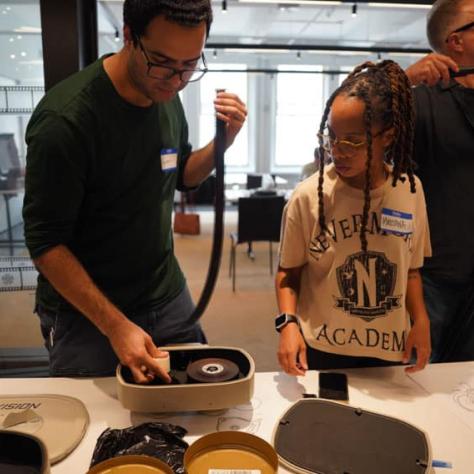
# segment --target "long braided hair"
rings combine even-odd
[[[374,123],[381,123],[384,129],[393,128],[393,140],[391,146],[386,151],[386,161],[393,164],[393,176],[392,185],[396,186],[398,179],[405,181],[401,174],[407,174],[410,182],[410,189],[412,193],[416,192],[412,160],[414,132],[414,115],[413,96],[410,83],[406,75],[397,63],[388,60],[375,64],[371,62],[366,62],[356,67],[330,97],[326,104],[319,130],[319,143],[321,152],[323,152],[323,141],[322,137],[332,105],[336,97],[341,94],[362,100],[365,104],[364,115],[364,120],[366,132],[367,155],[364,194],[364,203],[360,231],[361,248],[363,252],[367,252],[367,230],[370,207],[370,199],[371,177],[370,172],[372,160],[372,134],[371,130]],[[325,234],[328,229],[326,225],[324,206],[324,196],[323,192],[325,159],[319,159],[318,199],[319,226],[321,234]]]

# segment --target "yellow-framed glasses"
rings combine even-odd
[[[340,139],[333,134],[329,129],[326,129],[324,133],[318,133],[317,135],[320,140],[321,138],[322,147],[326,152],[331,153],[335,146],[338,146],[339,150],[344,154],[353,154],[356,152],[368,142],[365,139],[357,142],[344,139]],[[387,130],[387,127],[372,135],[372,138],[379,136]]]

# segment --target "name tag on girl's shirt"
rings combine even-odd
[[[402,212],[387,208],[383,208],[381,218],[381,230],[389,234],[408,235],[413,233],[413,215],[411,214]]]
[[[161,154],[161,167],[163,172],[167,173],[171,172],[176,171],[177,167],[177,149],[173,148],[167,149],[162,149]]]

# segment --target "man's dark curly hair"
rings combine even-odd
[[[207,27],[207,35],[209,35],[210,28],[213,18],[211,4],[210,0],[125,0],[123,10],[124,25],[129,25],[134,43],[136,47],[136,39],[143,35],[149,23],[156,17],[162,15],[167,19],[180,25],[192,27],[196,26],[205,20]]]

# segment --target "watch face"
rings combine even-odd
[[[280,314],[275,320],[275,325],[278,330],[281,326],[283,326],[287,321],[287,315],[285,314]]]

